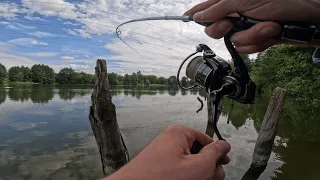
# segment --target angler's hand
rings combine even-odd
[[[221,20],[222,18],[238,12],[248,17],[261,20],[269,20],[273,21],[277,20],[311,22],[320,23],[320,17],[319,13],[320,9],[320,0],[209,0],[195,6],[183,14],[190,16],[194,15],[194,20],[200,22],[218,22],[206,28],[205,31],[209,36],[218,39],[226,35],[226,33],[230,31],[232,27],[232,23],[227,20]],[[304,45],[290,41],[280,40],[272,37],[280,33],[281,29],[280,25],[274,22],[266,22],[259,23],[247,30],[235,33],[231,39],[239,53],[253,53],[262,51],[271,46],[277,44],[283,44]]]
[[[150,179],[155,180],[207,180],[209,179],[220,180],[224,179],[225,175],[224,171],[221,165],[228,164],[231,159],[226,155],[230,150],[230,145],[225,141],[217,141],[213,142],[212,138],[202,133],[186,127],[178,126],[171,126],[166,129],[141,152],[129,163],[105,180],[120,180],[124,179],[133,180],[131,179],[148,180]],[[194,141],[197,141],[204,145],[204,147],[199,154],[191,155],[190,150]]]

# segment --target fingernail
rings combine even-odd
[[[260,33],[261,33],[262,36],[265,36],[272,37],[278,34],[279,32],[280,34],[280,28],[270,27],[266,27],[262,29]]]
[[[204,17],[203,16],[203,12],[198,12],[194,14],[193,17],[194,21],[201,21]]]

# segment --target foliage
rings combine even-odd
[[[251,72],[252,68],[252,62],[253,60],[249,58],[249,55],[247,54],[240,54],[240,55],[242,58],[249,72]]]
[[[8,76],[10,81],[13,82],[27,82],[31,81],[31,72],[30,68],[22,66],[21,67],[15,66],[13,67],[11,67],[8,72]]]
[[[20,67],[16,66],[12,67],[8,70],[8,77],[11,82],[17,82],[18,77],[17,77],[18,75],[21,71]]]
[[[96,76],[91,74],[88,74],[84,72],[79,72],[81,73],[76,72],[75,75],[73,82],[75,84],[95,84]]]
[[[144,75],[139,71],[136,73],[132,73],[131,75],[127,74],[126,74],[123,76],[119,74],[114,73],[110,73],[108,74],[109,82],[110,85],[133,85],[131,86],[143,85],[148,86],[152,84],[169,85],[175,85],[176,83],[175,76],[172,76],[171,78],[170,84],[167,78],[161,77],[158,78],[158,77],[154,75]]]
[[[70,68],[64,68],[59,71],[59,72],[56,76],[56,83],[63,84],[71,84],[75,83],[75,80],[76,74],[74,70]]]
[[[168,79],[168,80],[167,84],[171,86],[173,86],[177,84],[177,77],[175,76],[170,76]]]
[[[28,67],[21,66],[20,70],[23,74],[23,82],[27,82],[31,81],[31,69]]]
[[[0,63],[0,82],[6,78],[8,77],[6,76],[8,76],[6,67]]]
[[[52,68],[46,65],[45,65],[35,64],[37,65],[33,65],[31,69],[31,77],[33,82],[43,84],[53,84],[55,81],[55,74]]]
[[[162,77],[159,77],[157,81],[157,84],[165,85],[167,82],[166,78]]]
[[[10,68],[8,74],[10,82],[30,82],[42,84],[51,84],[55,83],[60,84],[94,84],[96,79],[96,75],[90,74],[83,72],[77,72],[70,68],[64,68],[59,71],[59,73],[55,73],[52,68],[46,65],[36,64],[31,69],[23,66],[19,67],[18,66]],[[108,73],[109,85],[119,85],[142,86],[148,86],[157,84],[160,85],[165,85],[176,86],[176,76],[172,76],[168,79],[164,77],[158,77],[154,75],[143,75],[141,71],[130,74],[132,75],[126,74],[124,76],[116,73]],[[183,78],[184,84],[189,83],[188,79],[185,77]]]
[[[254,64],[251,74],[252,74],[252,78],[257,85],[258,91],[269,91],[269,92],[278,86],[286,89],[288,94],[293,97],[298,101],[307,103],[306,105],[314,106],[318,106],[320,102],[320,95],[318,92],[320,88],[320,69],[312,63],[312,59],[311,59],[314,48],[306,47],[302,47],[286,46],[282,45],[271,48],[264,52],[259,54]]]

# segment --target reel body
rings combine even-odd
[[[197,45],[197,52],[201,52],[204,54],[201,56],[197,56],[191,59],[186,69],[186,76],[198,86],[203,89],[209,94],[215,95],[215,99],[221,99],[224,95],[240,103],[245,104],[253,104],[255,95],[255,85],[248,76],[243,76],[239,73],[232,69],[230,64],[225,60],[218,56],[207,46],[203,44]],[[239,70],[239,67],[235,67],[235,69]],[[186,87],[181,87],[184,89]],[[242,59],[239,60],[243,61]]]

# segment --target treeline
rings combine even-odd
[[[300,47],[292,46],[281,45],[270,48],[262,53],[258,54],[257,59],[252,62],[252,69],[251,74],[252,78],[257,85],[258,91],[263,92],[271,92],[276,86],[282,87],[286,89],[288,95],[296,101],[304,103],[306,106],[319,107],[320,103],[320,94],[318,93],[320,89],[320,68],[313,64],[312,59],[312,55],[315,49],[308,47]]]
[[[22,66],[19,67],[17,66],[12,67],[7,71],[6,67],[0,64],[0,82],[29,82],[43,84],[52,84],[56,83],[61,84],[95,84],[95,75],[88,74],[83,72],[76,72],[70,68],[63,68],[60,72],[56,74],[52,68],[47,65],[39,64],[33,65],[31,68]]]
[[[70,68],[63,68],[57,73],[50,67],[46,65],[41,64],[37,64],[31,67],[32,68],[22,66],[20,67],[16,66],[11,68],[7,71],[6,67],[0,63],[0,83],[11,82],[30,82],[42,84],[55,84],[53,83],[61,84],[94,84],[97,76],[83,72],[77,72]],[[154,75],[143,75],[139,70],[137,73],[127,74],[123,76],[119,74],[113,73],[108,73],[109,81],[110,85],[130,85],[134,86],[139,85],[145,85],[147,86],[151,84],[166,85],[177,85],[176,80],[176,76],[172,76],[168,78],[162,77],[158,77]],[[186,77],[182,78],[182,82],[185,86],[189,83]]]
[[[124,75],[124,76],[114,73],[112,73],[108,74],[109,82],[112,85],[133,85],[131,86],[140,85],[147,85],[147,86],[151,84],[165,85],[172,86],[177,86],[177,77],[175,76],[170,76],[169,78],[159,77],[158,77],[154,75],[144,75],[139,71],[136,73],[132,73],[131,75],[127,74]],[[186,77],[184,77],[181,79],[181,83],[185,86],[186,86],[190,83]]]

